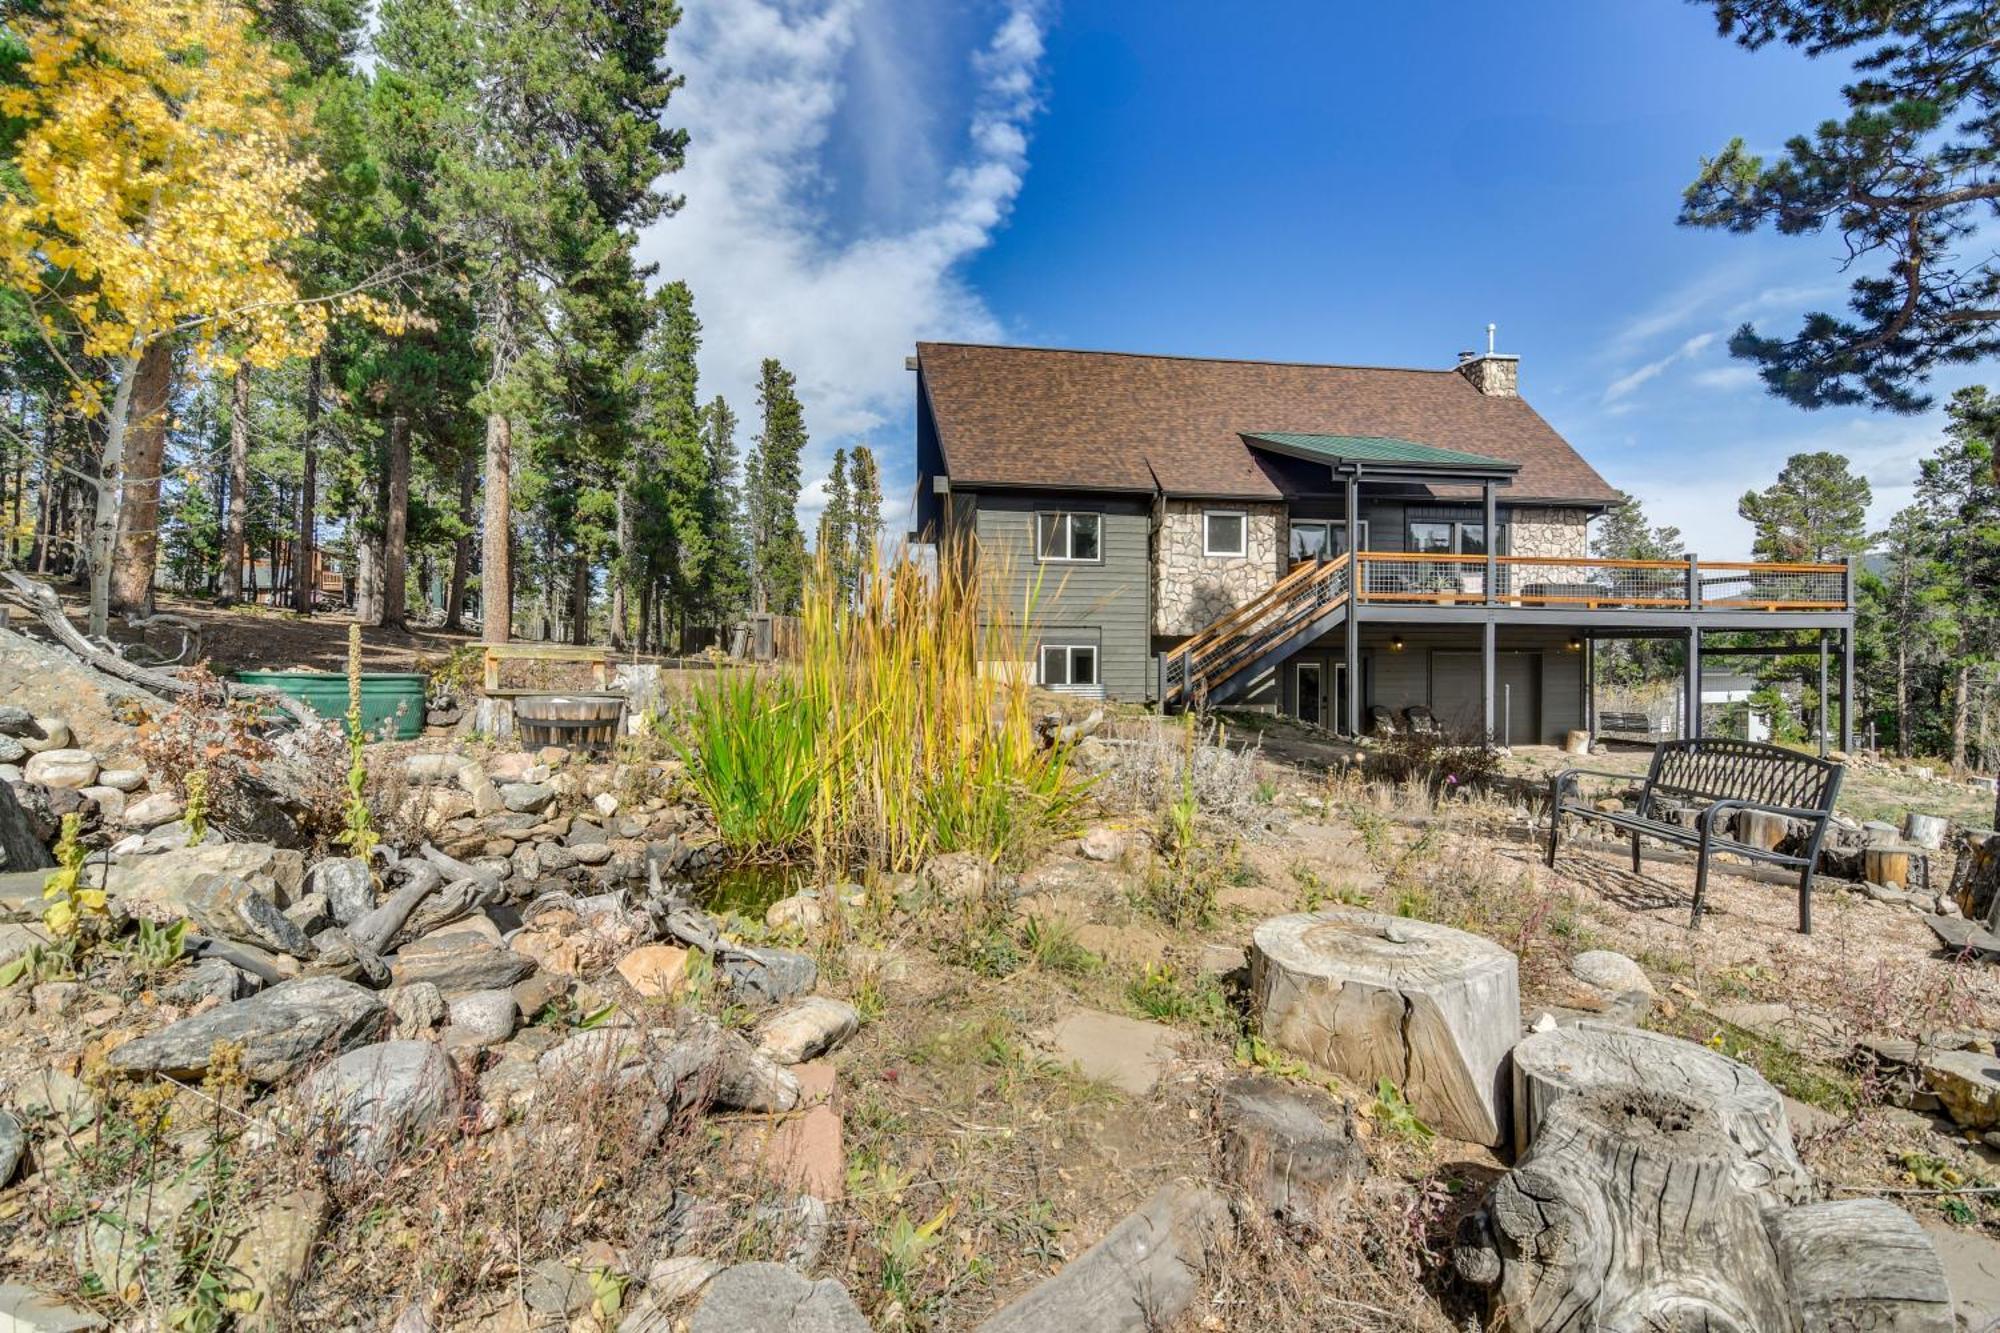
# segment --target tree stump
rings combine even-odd
[[[1513,1121],[1515,1155],[1526,1156],[1552,1107],[1570,1095],[1598,1087],[1631,1087],[1671,1095],[1714,1111],[1733,1146],[1734,1177],[1743,1188],[1771,1202],[1798,1203],[1811,1198],[1810,1178],[1797,1156],[1780,1094],[1753,1069],[1706,1047],[1642,1029],[1587,1020],[1527,1037],[1513,1051]]]
[[[1950,821],[1943,817],[1910,811],[1905,814],[1902,829],[1902,837],[1908,843],[1916,847],[1933,851],[1942,850],[1950,828]]]
[[[1863,875],[1867,882],[1907,889],[1910,883],[1912,853],[1910,848],[1902,846],[1870,846],[1863,851]]]
[[[1386,1078],[1397,1086],[1418,1116],[1447,1136],[1491,1146],[1503,1142],[1508,1101],[1502,1080],[1506,1057],[1521,1031],[1515,955],[1488,940],[1443,926],[1349,907],[1266,920],[1253,933],[1251,987],[1266,1040],[1367,1088]]]
[[[1960,857],[1955,871],[1953,897],[1965,917],[1994,931],[2000,924],[2000,832],[1968,832],[1966,836],[1966,850]]]
[[[1848,1333],[1862,1329],[1949,1333],[1953,1308],[1938,1257],[1919,1226],[1894,1206],[1875,1200],[1792,1206],[1809,1195],[1802,1170],[1795,1183],[1772,1178],[1774,1168],[1798,1165],[1775,1093],[1756,1076],[1704,1047],[1627,1029],[1585,1025],[1531,1037],[1516,1049],[1516,1069],[1533,1095],[1532,1142],[1478,1211],[1463,1222],[1453,1260],[1462,1278],[1490,1291],[1495,1329],[1523,1333],[1595,1329],[1610,1333]]]
[[[1742,810],[1735,815],[1735,841],[1767,851],[1775,850],[1794,830],[1794,821],[1788,817],[1760,811]]]

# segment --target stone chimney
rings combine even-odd
[[[1499,354],[1494,350],[1496,326],[1490,323],[1487,327],[1487,351],[1483,354],[1466,351],[1460,351],[1457,370],[1484,394],[1496,397],[1519,397],[1519,356],[1510,354]]]

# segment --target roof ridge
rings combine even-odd
[[[1268,358],[1183,354],[1090,348],[1037,346],[1024,344],[989,343],[936,339],[919,339],[915,345],[1043,353],[1062,355],[1177,361],[1219,364],[1255,365],[1315,369],[1361,370],[1424,375],[1450,375],[1458,373],[1456,366],[1437,368],[1339,362],[1314,362]]]

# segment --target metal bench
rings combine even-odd
[[[1601,735],[1616,733],[1622,735],[1636,735],[1651,738],[1665,733],[1666,727],[1644,712],[1600,711],[1597,716],[1597,732]]]
[[[1841,765],[1779,747],[1732,739],[1701,738],[1660,743],[1656,748],[1635,811],[1601,811],[1582,802],[1578,780],[1586,775],[1630,783],[1633,775],[1585,768],[1568,768],[1551,777],[1547,865],[1554,867],[1564,814],[1607,824],[1630,833],[1634,874],[1640,871],[1640,840],[1643,835],[1699,850],[1690,929],[1699,926],[1711,854],[1719,851],[1754,860],[1799,867],[1799,930],[1811,934],[1811,889],[1819,849],[1834,810],[1843,770]],[[1802,851],[1788,854],[1724,836],[1727,816],[1740,810],[1761,812],[1804,822],[1808,827]],[[1662,817],[1664,801],[1701,805],[1691,826]]]

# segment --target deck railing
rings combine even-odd
[[[1483,555],[1363,552],[1359,556],[1355,581],[1357,598],[1361,603],[1443,605],[1477,604],[1594,609],[1834,611],[1852,608],[1849,569],[1847,565],[1598,559],[1581,557],[1495,556],[1491,561],[1493,588],[1488,595],[1489,558]]]

